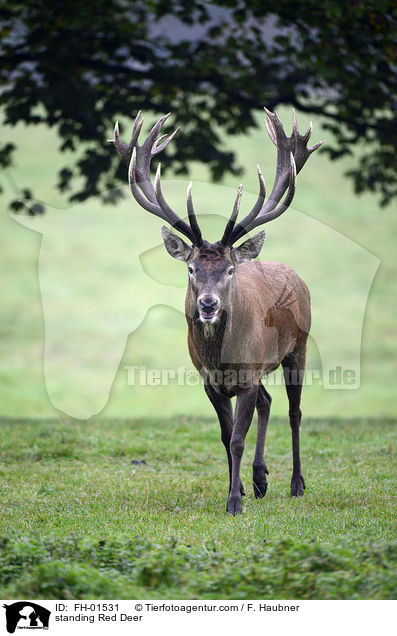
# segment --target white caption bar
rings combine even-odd
[[[397,601],[257,601],[228,600],[186,601],[133,600],[129,601],[13,600],[2,600],[0,604],[0,617],[1,633],[13,633],[26,636],[33,630],[39,636],[41,631],[46,634],[71,634],[75,636],[94,634],[110,634],[117,630],[117,634],[148,634],[157,630],[172,629],[173,636],[186,635],[186,630],[202,633],[203,629],[209,630],[228,629],[228,635],[246,633],[250,629],[261,629],[265,633],[277,634],[292,633],[296,636],[333,636],[337,633],[344,634],[353,631],[361,636],[371,636],[375,633],[388,633],[395,621]]]

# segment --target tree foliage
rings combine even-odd
[[[239,172],[238,158],[226,147],[219,130],[230,134],[245,133],[255,125],[254,111],[265,104],[270,110],[281,104],[292,104],[304,112],[320,114],[335,141],[324,150],[335,159],[352,152],[359,141],[365,146],[350,173],[357,192],[368,190],[379,192],[382,205],[397,195],[397,164],[394,156],[397,143],[397,0],[353,0],[347,4],[337,0],[300,0],[219,0],[210,3],[199,0],[84,0],[18,0],[11,3],[0,0],[0,105],[6,125],[43,123],[56,129],[60,142],[60,151],[80,149],[73,164],[60,169],[57,187],[75,201],[105,191],[104,199],[116,196],[108,190],[125,177],[125,168],[105,143],[116,118],[133,117],[139,109],[161,114],[172,110],[183,132],[168,151],[169,163],[181,175],[191,160],[206,162],[214,179],[220,179],[226,171]],[[10,166],[15,148],[11,138],[0,141],[0,166]]]

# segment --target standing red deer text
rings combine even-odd
[[[287,138],[278,115],[265,109],[267,114],[266,128],[277,149],[277,162],[274,186],[267,201],[264,178],[258,165],[259,192],[257,201],[247,216],[237,223],[242,187],[239,187],[232,213],[220,241],[210,243],[203,239],[193,207],[190,183],[187,193],[188,224],[173,211],[165,200],[160,183],[160,164],[153,184],[150,177],[151,159],[164,149],[177,131],[167,137],[157,137],[168,114],[155,124],[142,146],[137,143],[143,121],[139,113],[134,124],[131,141],[128,145],[121,142],[117,122],[112,142],[127,165],[131,192],[142,208],[166,221],[189,240],[189,245],[166,227],[161,228],[166,249],[171,256],[187,263],[188,283],[185,306],[185,312],[188,325],[188,347],[193,364],[203,377],[205,390],[219,418],[222,441],[226,449],[230,478],[227,511],[233,515],[241,512],[241,496],[245,493],[240,477],[240,467],[246,436],[256,407],[258,415],[258,426],[256,448],[253,464],[253,486],[255,497],[263,497],[267,489],[267,469],[264,459],[264,447],[271,397],[261,382],[265,375],[282,365],[289,404],[289,417],[292,435],[293,465],[290,496],[303,495],[305,486],[300,460],[299,435],[301,416],[300,404],[305,364],[306,346],[310,325],[310,297],[306,285],[289,266],[273,262],[252,262],[260,254],[265,238],[265,231],[260,232],[236,247],[236,242],[253,229],[278,217],[289,207],[295,194],[296,176],[308,158],[322,143],[306,147],[312,131],[311,125],[305,136],[299,134],[294,112],[292,136]],[[234,416],[231,400],[235,395],[237,399]]]

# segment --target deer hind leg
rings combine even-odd
[[[231,488],[232,472],[232,460],[230,448],[230,444],[233,427],[233,412],[231,399],[216,392],[210,384],[205,384],[205,390],[217,414],[221,429],[221,439],[223,444],[224,444],[227,455],[229,470],[229,493]],[[240,479],[240,491],[241,495],[245,495],[243,484]]]
[[[293,468],[291,483],[291,496],[303,496],[305,487],[304,479],[301,471],[300,454],[300,442],[299,438],[300,434],[301,411],[300,406],[301,394],[304,374],[306,346],[302,349],[288,354],[282,361],[286,389],[289,402],[289,417],[292,436]]]
[[[258,415],[258,424],[256,448],[253,464],[253,487],[255,498],[261,498],[265,496],[267,489],[267,480],[266,476],[269,472],[264,461],[264,450],[266,434],[271,402],[272,400],[270,395],[262,384],[259,384],[256,406]]]

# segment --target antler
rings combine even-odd
[[[265,182],[259,166],[257,168],[259,183],[259,192],[257,200],[250,213],[236,225],[239,204],[241,193],[241,186],[240,186],[232,213],[221,240],[223,244],[231,246],[239,239],[256,227],[277,218],[288,208],[294,197],[296,186],[296,177],[309,157],[323,142],[322,140],[308,149],[307,144],[312,132],[312,123],[304,135],[299,134],[295,112],[293,108],[293,127],[291,137],[286,136],[281,122],[277,114],[265,109],[268,119],[264,121],[269,135],[277,149],[277,160],[275,181],[270,196],[265,203],[266,189]],[[280,201],[287,189],[287,193],[281,204]]]
[[[140,206],[151,213],[156,215],[170,224],[182,233],[196,245],[200,246],[203,241],[194,211],[191,195],[191,183],[189,186],[187,196],[187,204],[190,226],[177,215],[167,203],[163,195],[160,182],[161,164],[158,165],[153,187],[150,175],[150,167],[152,158],[161,152],[173,138],[179,129],[177,128],[170,136],[163,135],[157,139],[165,120],[169,117],[170,113],[160,118],[153,127],[142,146],[137,143],[143,122],[140,110],[134,122],[130,144],[123,143],[120,138],[118,121],[116,121],[113,140],[107,140],[113,144],[128,167],[128,175],[130,188],[133,196]]]
[[[294,197],[296,186],[296,177],[309,157],[323,142],[322,140],[310,148],[306,147],[312,132],[312,123],[304,136],[299,133],[295,112],[293,108],[293,125],[291,137],[287,137],[278,115],[265,108],[268,119],[264,121],[269,135],[277,149],[276,173],[273,188],[266,202],[266,186],[260,167],[257,166],[259,185],[259,192],[257,200],[250,213],[236,225],[242,191],[242,185],[239,186],[233,210],[220,243],[230,246],[253,229],[278,217],[288,208]],[[192,241],[193,245],[202,246],[203,240],[193,206],[190,182],[187,192],[187,206],[189,225],[176,214],[167,203],[162,192],[160,180],[161,166],[159,163],[153,185],[150,175],[150,167],[152,158],[161,152],[174,137],[178,128],[171,134],[157,137],[170,113],[160,118],[153,127],[142,146],[137,143],[143,122],[140,110],[134,123],[130,144],[123,143],[120,139],[118,121],[115,125],[114,138],[108,141],[113,144],[128,167],[129,184],[132,194],[141,207],[169,223]],[[286,191],[285,199],[280,202]]]

